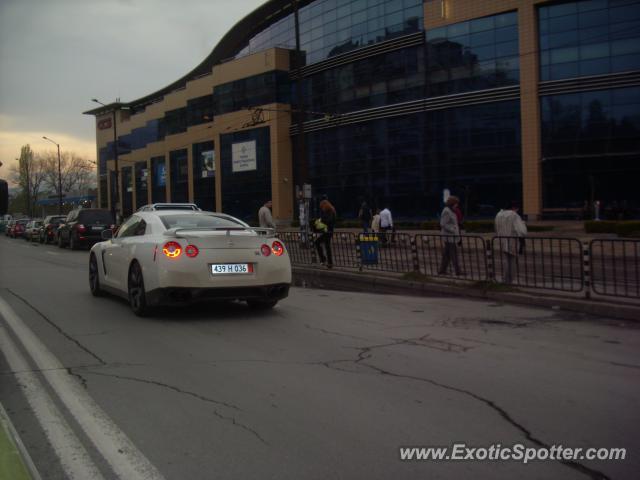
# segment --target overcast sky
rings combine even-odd
[[[96,160],[94,118],[81,113],[97,106],[91,99],[96,98],[107,104],[119,98],[124,102],[134,100],[164,87],[186,74],[205,58],[225,33],[266,0],[0,0],[0,161],[5,164],[0,169],[0,179],[8,176],[8,165],[20,156],[20,146],[29,143],[35,152],[55,149],[54,145],[40,138],[45,135],[60,143],[62,150],[72,151]]]

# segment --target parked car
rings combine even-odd
[[[25,232],[26,226],[29,221],[29,219],[21,219],[16,221],[14,225],[12,227],[10,233],[10,237],[14,238],[18,238],[23,237]]]
[[[190,210],[162,210],[134,213],[120,228],[115,236],[108,229],[101,234],[105,240],[92,246],[89,263],[89,281],[91,293],[95,296],[107,291],[127,298],[135,315],[145,315],[151,306],[180,303],[209,299],[244,299],[252,308],[271,308],[280,300],[287,297],[291,280],[291,262],[284,244],[276,237],[273,229],[251,227],[240,220],[225,214]]]
[[[26,224],[24,236],[25,240],[30,241],[38,240],[40,233],[40,229],[43,224],[43,219],[33,219]]]
[[[51,243],[58,240],[56,236],[58,227],[67,217],[63,215],[53,215],[45,217],[39,233],[39,239],[40,243]]]
[[[71,211],[63,222],[59,225],[56,236],[58,245],[61,249],[67,246],[74,250],[84,246],[90,246],[101,240],[101,234],[104,230],[114,228],[114,220],[110,211],[106,209],[88,209],[80,208]]]

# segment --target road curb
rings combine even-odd
[[[542,291],[538,294],[533,294],[518,292],[498,292],[470,286],[411,281],[397,278],[385,277],[363,272],[352,272],[336,270],[324,270],[313,268],[293,266],[293,281],[295,286],[305,286],[335,290],[346,290],[363,292],[427,296],[435,294],[449,296],[474,298],[566,310],[599,316],[635,321],[640,321],[640,306],[623,305],[594,300],[566,298],[550,295]]]
[[[8,436],[18,452],[21,460],[27,472],[32,480],[41,480],[41,477],[20,437],[1,402],[0,405],[0,426]]]

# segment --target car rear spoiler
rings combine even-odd
[[[178,227],[169,229],[162,233],[164,236],[178,238],[183,238],[182,232],[197,232],[220,231],[226,231],[226,235],[230,236],[232,231],[243,231],[254,232],[260,235],[269,237],[271,236],[275,236],[275,228],[249,227],[237,226],[239,227],[204,227],[182,228]]]

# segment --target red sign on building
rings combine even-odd
[[[111,128],[112,124],[112,122],[111,118],[107,118],[107,119],[100,120],[98,123],[98,129],[102,130]]]

